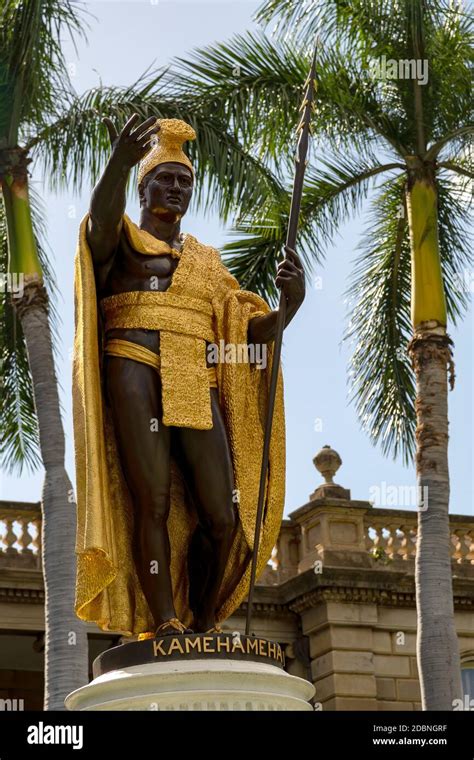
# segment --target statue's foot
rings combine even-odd
[[[222,633],[222,629],[220,625],[216,623],[215,625],[205,632],[205,634]]]
[[[218,633],[222,633],[222,628],[217,624],[213,618],[208,618],[201,621],[194,621],[193,626],[195,632],[203,633],[205,634]]]
[[[187,628],[178,618],[171,618],[158,626],[155,632],[155,638],[162,636],[171,635],[176,635],[176,633],[183,634],[189,634],[194,632],[191,628]]]

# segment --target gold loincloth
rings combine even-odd
[[[129,359],[149,366],[156,370],[160,376],[161,356],[141,345],[127,340],[116,338],[108,338],[104,348],[104,353],[113,356]],[[209,387],[217,388],[217,373],[215,367],[208,367]]]

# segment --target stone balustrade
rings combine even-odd
[[[373,509],[364,516],[364,526],[367,550],[373,555],[385,557],[390,560],[406,560],[414,559],[416,552],[417,522],[417,514],[403,510]],[[451,539],[451,557],[458,564],[474,565],[474,518],[470,519],[460,515],[452,515],[450,519]]]
[[[0,567],[24,567],[41,569],[41,514],[40,503],[36,504],[17,502],[9,502],[1,501],[0,506]]]
[[[324,446],[313,459],[316,469],[324,476],[324,482],[310,495],[308,503],[290,514],[288,519],[283,521],[279,537],[270,562],[260,577],[259,583],[263,585],[278,585],[312,568],[317,572],[322,572],[322,566],[338,568],[404,570],[413,572],[416,549],[418,515],[416,510],[374,507],[371,501],[352,500],[350,490],[334,483],[334,477],[342,463],[341,456],[329,446]],[[474,517],[452,514],[450,518],[451,557],[458,576],[474,577]],[[400,493],[405,497],[406,486],[400,488]]]
[[[413,562],[416,551],[417,515],[415,511],[396,509],[374,508],[369,502],[327,497],[313,500],[283,520],[279,537],[271,561],[258,581],[266,585],[277,585],[315,566],[318,561],[336,566],[349,564],[400,567],[400,563]],[[41,514],[40,505],[0,502],[0,566],[17,566],[41,567]],[[451,555],[454,563],[471,569],[474,576],[474,518],[458,515],[450,515]]]
[[[369,501],[351,499],[350,490],[334,483],[334,476],[343,462],[337,452],[325,445],[313,460],[324,481],[309,497],[308,502],[284,519],[271,559],[258,580],[253,603],[252,629],[257,635],[279,642],[285,649],[287,672],[315,683],[318,710],[420,710],[421,702],[416,653],[417,620],[415,578],[417,513],[406,500],[386,501],[377,498],[377,508]],[[0,571],[0,612],[4,627],[12,631],[42,631],[44,627],[44,596],[41,572],[41,505],[0,502]],[[453,514],[449,516],[455,621],[463,667],[470,668],[474,662],[474,516]],[[229,631],[245,631],[247,604],[245,599],[223,626]]]
[[[311,568],[316,568],[316,563],[337,567],[349,567],[384,568],[393,570],[412,569],[416,552],[417,524],[417,511],[397,509],[375,508],[368,502],[326,497],[313,500],[290,515],[290,519],[284,520],[271,562],[258,581],[266,585],[278,585]],[[454,565],[463,567],[463,574],[474,577],[474,518],[461,515],[450,515],[451,539],[451,554]]]

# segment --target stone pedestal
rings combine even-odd
[[[309,681],[287,674],[283,668],[283,654],[279,645],[264,639],[222,633],[207,636],[198,634],[172,636],[121,645],[105,652],[94,661],[94,680],[89,684],[71,693],[64,702],[69,710],[167,710],[312,710],[309,700],[314,696],[314,687]]]

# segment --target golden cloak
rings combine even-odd
[[[133,506],[121,469],[110,411],[105,401],[101,376],[103,332],[91,254],[86,237],[87,216],[81,224],[75,263],[75,330],[73,372],[73,408],[77,501],[77,528],[76,543],[77,565],[75,611],[80,619],[96,622],[102,629],[133,635],[154,630],[154,623],[137,576],[132,556]],[[232,457],[239,518],[218,599],[217,621],[221,622],[230,616],[248,594],[261,462],[273,348],[269,343],[265,370],[247,362],[218,362],[217,377],[219,400],[224,417]],[[270,308],[262,298],[252,292],[241,290],[237,281],[225,267],[217,250],[201,244],[192,235],[187,235],[168,292],[185,298],[204,297],[212,304],[216,344],[246,345],[248,323],[253,316],[270,312]],[[177,463],[171,459],[171,501],[168,525],[171,548],[171,575],[177,616],[188,626],[193,620],[188,605],[187,555],[189,545],[197,520]],[[285,432],[282,373],[279,369],[265,499],[265,508],[258,556],[257,577],[265,567],[278,537],[283,512],[285,488]],[[149,253],[155,239],[124,217],[124,231],[135,250]]]

